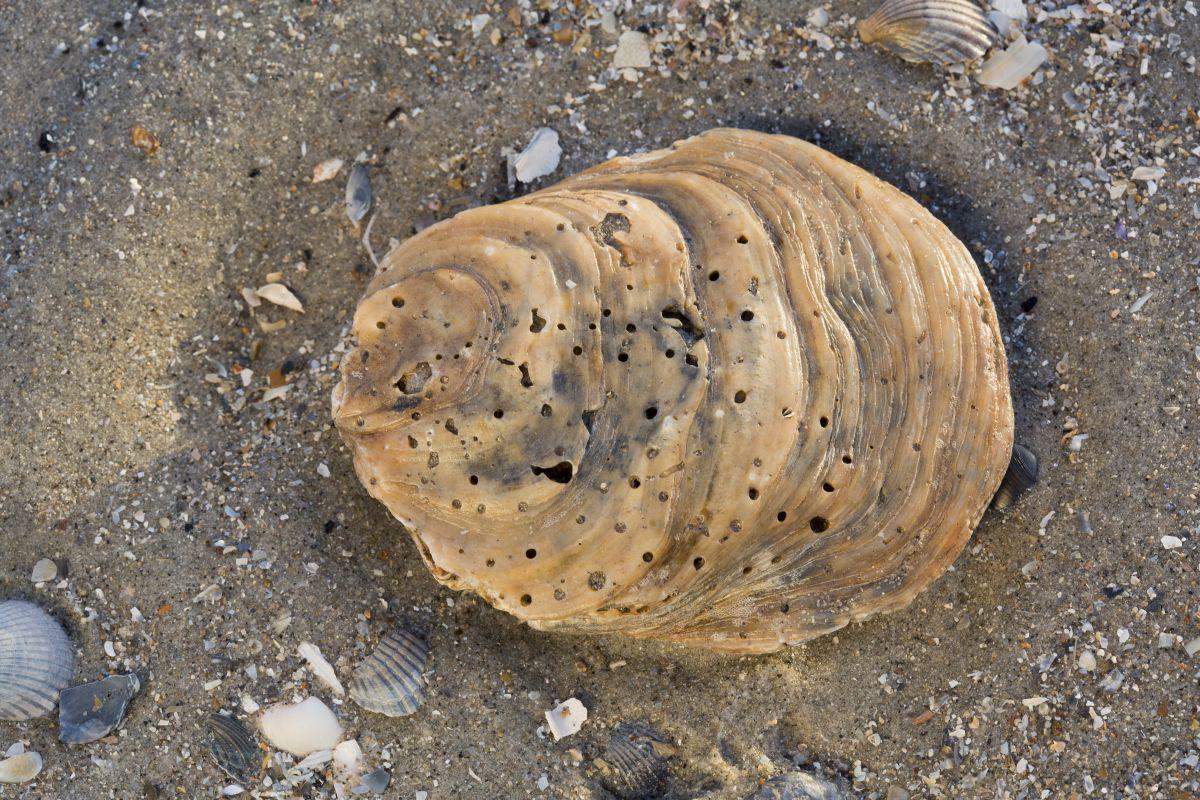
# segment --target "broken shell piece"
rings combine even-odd
[[[18,721],[43,716],[52,710],[61,690],[69,684],[74,672],[74,654],[71,643],[61,625],[39,606],[25,601],[9,600],[0,603],[0,719]]]
[[[52,581],[57,577],[58,571],[57,565],[52,559],[43,558],[36,563],[31,574],[31,582],[36,583],[40,583]]]
[[[1039,474],[1039,466],[1036,456],[1026,447],[1018,443],[1014,443],[1010,463],[999,488],[992,501],[993,509],[1005,510],[1013,506],[1023,493],[1036,484]]]
[[[254,780],[262,769],[264,754],[254,733],[235,718],[218,713],[213,713],[207,718],[205,724],[209,737],[209,749],[218,766],[235,780],[243,783]]]
[[[344,164],[343,159],[332,158],[321,162],[315,165],[312,172],[312,183],[318,183],[330,180],[336,176]]]
[[[0,761],[0,783],[23,783],[34,779],[41,772],[43,761],[39,753],[31,751],[15,755]]]
[[[999,40],[998,32],[979,6],[971,0],[887,0],[871,16],[859,23],[859,34],[864,43],[875,43],[906,61],[915,62],[928,62],[944,65],[968,62],[980,57]]]
[[[548,727],[555,741],[576,733],[580,730],[588,715],[586,707],[577,698],[570,698],[545,713]]]
[[[318,647],[308,642],[302,642],[298,648],[299,655],[304,658],[314,673],[323,684],[339,696],[344,695],[345,691],[332,666],[324,657]]]
[[[987,87],[1011,90],[1032,74],[1047,60],[1048,54],[1044,46],[1036,42],[1030,43],[1022,37],[1016,40],[1004,50],[993,54],[981,67],[978,76],[979,83]]]
[[[260,298],[280,306],[302,313],[305,311],[299,299],[285,285],[278,283],[268,283],[255,290],[255,294]]]
[[[357,223],[368,213],[373,201],[373,195],[368,170],[364,163],[356,163],[352,170],[346,186],[345,196],[346,212],[348,217],[352,222]]]
[[[777,776],[766,782],[752,800],[849,800],[849,796],[844,794],[834,783],[807,772],[797,771]]]
[[[363,708],[392,717],[405,716],[413,713],[425,702],[423,673],[428,659],[428,645],[422,640],[403,629],[394,629],[382,637],[375,650],[355,669],[350,685],[350,697]]]
[[[1138,181],[1155,181],[1159,180],[1165,176],[1166,172],[1165,168],[1157,166],[1147,166],[1143,165],[1134,169],[1131,174],[1132,179]]]
[[[737,652],[769,652],[905,606],[950,567],[989,504],[1010,461],[1013,423],[1004,345],[988,290],[968,250],[940,221],[899,190],[807,141],[752,131],[716,129],[655,152],[613,159],[517,200],[462,212],[411,237],[384,258],[355,314],[356,348],[341,359],[341,380],[332,393],[333,416],[364,486],[402,521],[432,575],[454,589],[470,590],[538,629],[637,636]]]
[[[559,142],[559,134],[551,128],[543,127],[537,130],[528,145],[515,158],[513,165],[517,180],[527,183],[551,173],[558,167],[562,152]]]
[[[620,35],[612,63],[612,67],[616,70],[649,68],[651,64],[651,51],[649,37],[644,32],[629,30]]]
[[[639,800],[650,797],[659,797],[667,776],[670,757],[677,749],[665,741],[651,729],[638,723],[624,723],[617,725],[610,737],[603,757],[594,761],[601,774],[601,781],[605,788],[623,800]]]
[[[332,750],[331,765],[336,794],[342,799],[359,784],[364,762],[363,752],[355,739],[350,739],[340,743]]]
[[[358,794],[360,789],[366,792],[377,794],[382,794],[386,789],[390,781],[390,775],[385,768],[379,767],[363,775],[353,793]]]
[[[109,734],[121,724],[130,701],[140,691],[141,683],[137,675],[130,673],[121,675],[112,675],[100,680],[71,687],[62,691],[59,702],[59,739],[65,743],[80,744],[95,741]]]
[[[341,738],[342,728],[333,712],[319,698],[309,697],[299,703],[275,705],[265,710],[259,720],[260,731],[274,747],[302,757],[314,752],[333,748]]]

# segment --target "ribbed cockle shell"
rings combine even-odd
[[[387,254],[356,312],[357,347],[344,357],[333,413],[364,484],[408,528],[433,574],[543,629],[620,633],[742,652],[769,651],[907,604],[956,559],[1008,466],[1013,424],[1004,351],[989,293],[966,249],[942,224],[902,192],[814,145],[787,137],[722,128],[644,155],[613,159],[544,190],[498,205],[470,210],[421,232]]]

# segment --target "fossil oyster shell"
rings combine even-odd
[[[980,57],[1001,40],[999,33],[978,4],[970,0],[886,0],[874,13],[859,23],[859,34],[864,43],[875,43],[903,59],[912,62],[930,62],[943,65],[968,62]]]
[[[988,292],[966,248],[939,221],[897,189],[812,144],[785,136],[719,128],[657,152],[608,161],[551,187],[504,204],[468,210],[409,239],[387,255],[355,313],[356,348],[344,357],[332,409],[364,486],[406,526],[433,575],[545,630],[621,633],[739,652],[766,652],[832,631],[873,614],[902,608],[952,563],[987,507],[1008,464],[1014,426],[1003,345]]]
[[[363,708],[392,717],[404,716],[414,713],[424,702],[424,671],[428,658],[428,646],[423,640],[403,629],[393,629],[383,636],[376,648],[354,671],[349,690],[351,698]]]
[[[38,606],[27,601],[9,600],[0,602],[0,719],[18,721],[43,716],[53,709],[61,691],[69,684],[74,672],[74,652],[70,641],[59,622]]]

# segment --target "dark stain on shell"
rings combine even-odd
[[[217,765],[234,780],[243,783],[251,782],[261,771],[263,760],[257,737],[238,720],[220,713],[213,713],[204,721],[208,736],[208,747]]]
[[[601,782],[604,787],[622,800],[642,800],[659,796],[663,791],[668,774],[670,756],[674,754],[676,748],[649,727],[639,723],[622,723],[617,725],[610,737],[604,755],[594,762],[601,775]]]
[[[374,651],[355,669],[349,688],[350,697],[362,708],[392,717],[405,716],[413,713],[423,704],[425,699],[423,674],[428,658],[428,646],[423,640],[405,630],[396,629],[385,634]]]
[[[1004,510],[1013,507],[1022,494],[1036,484],[1039,476],[1039,465],[1036,457],[1027,447],[1014,442],[1010,463],[999,488],[992,501],[993,509]]]

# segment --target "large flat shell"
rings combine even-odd
[[[355,314],[356,349],[344,357],[333,412],[363,485],[405,525],[434,576],[449,586],[473,591],[539,629],[634,635],[742,652],[770,651],[908,604],[955,560],[991,500],[1009,462],[1013,423],[1003,342],[988,291],[966,247],[925,209],[895,188],[812,144],[789,137],[720,128],[655,152],[613,159],[543,190],[503,204],[472,209],[422,231],[387,254]]]
[[[384,635],[374,651],[354,671],[349,690],[351,698],[365,709],[393,717],[404,716],[414,713],[424,702],[424,671],[428,657],[428,647],[423,640],[403,629],[395,629]]]
[[[74,653],[71,643],[61,625],[40,607],[26,601],[10,600],[0,603],[0,719],[18,721],[43,716],[53,709],[61,691],[69,684],[74,672]]]
[[[859,32],[863,42],[878,44],[903,59],[912,62],[930,62],[943,65],[968,62],[980,57],[999,40],[999,34],[980,6],[970,0],[887,0],[873,14],[859,24]]]

